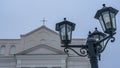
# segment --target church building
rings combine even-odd
[[[20,38],[21,39],[0,39],[0,68],[89,68],[91,67],[90,64],[88,57],[81,57],[75,54],[74,52],[70,51],[70,56],[69,56],[64,52],[64,48],[61,47],[60,38],[59,39],[59,34],[45,26],[45,25],[42,26],[26,34],[21,35]],[[70,44],[84,44],[86,43],[86,39],[72,39],[72,43]]]

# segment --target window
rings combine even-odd
[[[5,45],[2,45],[0,48],[0,54],[5,54]]]
[[[10,48],[10,54],[15,54],[16,50],[15,44],[14,46],[13,44]]]

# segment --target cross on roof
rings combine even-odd
[[[42,24],[45,25],[45,23],[47,20],[46,21],[44,17],[43,20],[40,20],[44,23]]]

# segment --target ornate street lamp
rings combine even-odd
[[[89,34],[89,39],[90,37],[95,39],[96,42],[98,42],[106,37],[106,33],[105,35],[104,33],[97,30],[97,28],[95,28],[95,31],[91,33],[90,31]],[[106,46],[104,43],[104,41],[101,42],[94,46],[95,47],[95,51],[97,55],[97,56],[99,59],[100,61],[100,56],[101,54],[104,50]]]
[[[72,30],[73,32],[75,28],[75,24],[71,22],[66,20],[66,18],[63,19],[65,20],[61,22],[56,24],[56,30],[59,31],[61,42],[61,43],[65,45],[63,46],[61,46],[66,48],[64,48],[64,52],[69,56],[69,50],[71,50],[77,54],[78,55],[84,57],[88,56],[90,60],[91,68],[98,68],[98,57],[100,60],[100,54],[105,50],[106,46],[110,39],[112,43],[113,42],[115,41],[115,37],[112,36],[116,34],[115,30],[116,32],[116,21],[115,17],[118,12],[118,10],[114,8],[110,7],[105,7],[105,4],[103,4],[104,7],[102,9],[98,10],[95,16],[96,19],[99,19],[101,25],[104,32],[104,33],[97,30],[97,28],[95,28],[95,31],[91,33],[90,31],[89,33],[86,44],[84,45],[72,45],[70,44],[72,39]],[[74,49],[75,48],[80,48],[80,51],[79,52]],[[104,43],[105,41],[105,45]]]
[[[110,7],[106,7],[104,3],[103,5],[103,8],[97,11],[97,12],[95,16],[95,18],[99,20],[103,30],[105,33],[110,34],[112,35],[116,30],[116,17],[115,17],[118,12],[118,10],[114,8]]]
[[[106,37],[106,34],[97,30],[97,28],[94,29],[96,30],[92,33],[90,32],[89,36],[95,39],[97,42],[101,40]],[[104,41],[100,42],[97,46],[97,50],[99,54],[100,53],[102,52],[104,47],[106,47],[104,45]]]
[[[56,30],[59,31],[60,35],[61,42],[63,45],[64,43],[66,47],[67,45],[67,44],[71,43],[72,35],[72,30],[73,32],[75,28],[75,24],[71,22],[66,20],[66,18],[63,19],[65,20],[61,22],[56,24]]]

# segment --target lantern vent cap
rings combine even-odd
[[[109,11],[115,14],[115,16],[118,12],[118,10],[112,7],[106,7],[105,3],[104,5],[103,3],[103,8],[97,11],[94,17],[94,18],[99,19],[99,18],[103,12]]]
[[[72,27],[72,31],[74,31],[75,27],[75,23],[73,23],[69,21],[66,20],[66,18],[63,19],[65,20],[56,24],[56,31],[59,31],[60,30],[60,26],[65,24],[66,25],[70,25]]]
[[[106,36],[106,34],[97,30],[97,29],[96,27],[94,32],[90,34],[91,36],[96,35],[100,35],[104,37]]]

